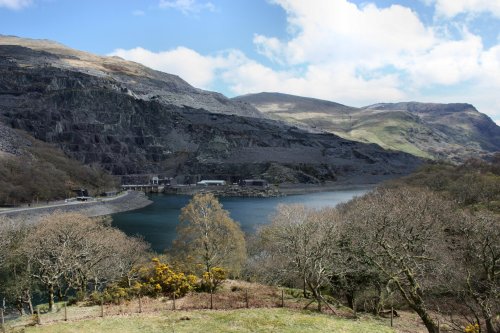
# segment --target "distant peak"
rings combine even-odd
[[[261,92],[259,93],[252,93],[239,96],[232,98],[235,100],[242,101],[250,103],[298,103],[317,104],[328,105],[333,107],[352,108],[345,105],[335,102],[327,100],[310,97],[306,97],[283,93],[277,92]]]
[[[378,103],[363,107],[362,109],[377,110],[395,110],[413,112],[421,113],[432,112],[461,112],[469,110],[478,111],[473,105],[466,103],[429,103],[415,102],[410,102],[386,103]]]

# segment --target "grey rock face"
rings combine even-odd
[[[16,155],[16,156],[20,155],[24,152],[23,149],[25,147],[31,145],[31,142],[22,137],[11,128],[4,125],[4,124],[0,123],[0,158],[4,154]]]
[[[235,114],[252,117],[262,117],[261,113],[250,105],[231,100],[219,93],[194,88],[178,76],[156,71],[134,62],[126,61],[118,57],[103,57],[80,51],[74,50],[52,41],[25,39],[9,36],[0,35],[0,55],[6,60],[19,66],[36,67],[51,67],[89,75],[109,81],[106,88],[115,90],[145,101],[155,101],[166,105],[185,106],[195,108],[202,108],[212,113]],[[51,82],[51,89],[60,89],[58,80]]]
[[[0,46],[0,122],[12,127],[21,129],[44,141],[57,144],[70,156],[87,164],[98,164],[118,175],[156,173],[176,178],[181,182],[192,182],[205,178],[220,178],[233,181],[243,178],[265,178],[271,181],[312,182],[360,177],[377,179],[410,173],[422,160],[408,154],[387,151],[375,145],[349,141],[330,134],[314,134],[269,119],[242,116],[243,110],[254,110],[240,103],[230,102],[221,95],[197,90],[177,80],[155,80],[165,74],[152,71],[136,64],[121,61],[120,74],[107,75],[99,69],[101,58],[93,65],[94,71],[83,71],[81,67],[62,66],[59,55],[23,46]],[[224,108],[210,102],[218,98],[220,103],[228,103]],[[141,71],[133,75],[137,65]],[[183,104],[188,97],[192,104]],[[158,88],[158,95],[153,88],[155,84]]]

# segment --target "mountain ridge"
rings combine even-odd
[[[487,116],[477,111],[470,103],[423,103],[417,102],[379,103],[359,108],[350,107],[334,102],[305,97],[276,93],[259,93],[235,97],[234,100],[249,103],[273,119],[284,121],[314,131],[326,131],[351,140],[375,143],[387,149],[402,151],[426,158],[443,159],[455,162],[461,162],[467,159],[500,151],[500,128]]]
[[[409,173],[422,163],[422,159],[403,153],[387,151],[375,145],[349,141],[329,133],[312,133],[284,123],[267,119],[258,111],[245,103],[235,102],[217,93],[200,91],[164,73],[154,71],[136,63],[84,54],[52,44],[0,37],[0,121],[9,126],[26,131],[38,139],[58,145],[68,156],[88,165],[99,165],[116,175],[157,174],[175,178],[179,183],[189,183],[213,177],[233,181],[244,178],[264,178],[274,183],[289,182],[318,183],[325,181],[373,182]],[[142,72],[156,77],[140,76]]]
[[[24,54],[20,48],[16,57],[12,59],[22,65],[31,65],[34,59],[38,60],[36,65],[56,67],[62,69],[75,70],[87,74],[112,80],[115,84],[117,89],[121,89],[139,99],[148,100],[155,100],[165,104],[198,108],[202,107],[210,112],[232,114],[238,114],[242,116],[261,117],[260,112],[253,107],[243,106],[233,102],[220,93],[203,90],[192,86],[178,76],[154,70],[136,62],[128,61],[116,56],[99,56],[86,52],[75,50],[53,41],[47,40],[26,39],[13,36],[6,36],[0,35],[0,45],[22,48],[29,51]]]

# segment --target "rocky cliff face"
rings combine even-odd
[[[158,173],[177,178],[180,182],[191,182],[204,178],[221,178],[233,181],[243,178],[263,177],[273,182],[316,182],[324,180],[353,179],[363,182],[408,173],[421,163],[419,159],[407,154],[386,151],[377,146],[348,141],[331,134],[315,134],[264,118],[252,107],[240,102],[233,102],[220,95],[192,88],[179,78],[153,71],[137,64],[119,60],[86,55],[84,66],[78,52],[65,50],[63,56],[59,45],[54,52],[50,47],[31,46],[29,41],[12,45],[0,45],[0,121],[9,126],[21,129],[44,141],[58,144],[68,155],[87,164],[98,164],[118,175]],[[8,39],[0,44],[13,43],[17,40]],[[109,62],[120,66],[109,70]]]
[[[261,113],[250,105],[233,101],[218,93],[195,88],[190,85],[178,76],[156,71],[134,62],[126,61],[118,57],[104,57],[68,48],[58,43],[47,40],[21,39],[17,37],[0,35],[1,56],[20,66],[29,67],[48,67],[62,70],[66,70],[79,74],[86,74],[101,79],[106,82],[106,88],[121,92],[145,101],[155,101],[163,104],[181,107],[185,106],[195,108],[202,108],[210,112],[228,114],[235,114],[252,117],[262,117]],[[58,82],[55,80],[50,82],[52,89],[58,89]]]
[[[24,147],[31,146],[31,142],[24,138],[11,128],[1,123],[0,124],[0,158],[3,156],[18,156],[24,153]]]

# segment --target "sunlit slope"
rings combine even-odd
[[[328,131],[347,139],[378,144],[384,148],[402,151],[421,157],[459,161],[469,157],[500,150],[500,128],[490,119],[476,110],[472,105],[466,104],[395,103],[378,104],[362,108],[355,108],[332,102],[277,93],[261,93],[234,98],[240,101],[249,103],[271,118],[284,121],[314,131]]]

